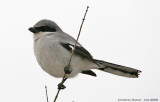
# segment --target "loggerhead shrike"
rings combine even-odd
[[[43,19],[38,22],[32,27],[28,28],[33,34],[34,32],[34,52],[37,60],[42,69],[48,73],[52,76],[59,78],[64,76],[65,72],[64,70],[68,63],[71,55],[72,50],[76,41],[74,38],[62,31],[62,29],[54,22],[50,20]],[[102,71],[111,73],[117,75],[126,77],[131,78],[138,78],[138,76],[141,71],[139,70],[123,66],[107,62],[100,60],[94,59],[90,53],[79,43],[78,42],[71,62],[70,67],[73,71],[71,73],[66,75],[67,78],[76,76],[79,73],[87,74],[92,76],[96,76],[96,74],[90,69],[97,69]]]

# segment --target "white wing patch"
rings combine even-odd
[[[73,51],[74,47],[73,45],[69,45],[69,46]]]

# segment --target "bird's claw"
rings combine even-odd
[[[64,68],[65,75],[66,74],[71,74],[72,70],[72,69],[67,66]]]

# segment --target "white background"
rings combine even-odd
[[[95,70],[97,77],[93,77],[80,74],[76,77],[69,80],[64,84],[68,87],[66,89],[60,92],[57,102],[116,102],[120,99],[144,99],[157,98],[160,100],[160,30],[160,0],[24,0],[4,0],[0,2],[0,51],[0,102],[46,102],[45,91],[45,84],[48,87],[49,101],[52,102],[57,91],[57,85],[61,80],[53,77],[44,72],[37,63],[33,51],[33,34],[27,30],[41,19],[49,19],[54,21],[67,33],[76,38],[78,33],[81,22],[87,6],[88,4],[90,7],[84,24],[79,41],[95,58],[118,64],[135,68],[141,70],[142,72],[139,78],[134,79],[126,78]]]

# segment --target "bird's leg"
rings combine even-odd
[[[65,74],[71,74],[72,70],[69,66],[66,66],[64,69]]]
[[[66,78],[65,77],[63,81],[62,79],[62,82],[58,84],[58,89],[65,89],[67,87],[64,86],[64,82],[68,79]]]
[[[58,89],[65,89],[66,87],[65,88],[64,83],[67,79],[68,78],[64,78],[61,83],[58,84]],[[72,69],[68,67],[70,66],[66,66],[64,69],[65,74],[71,74],[72,70]]]

